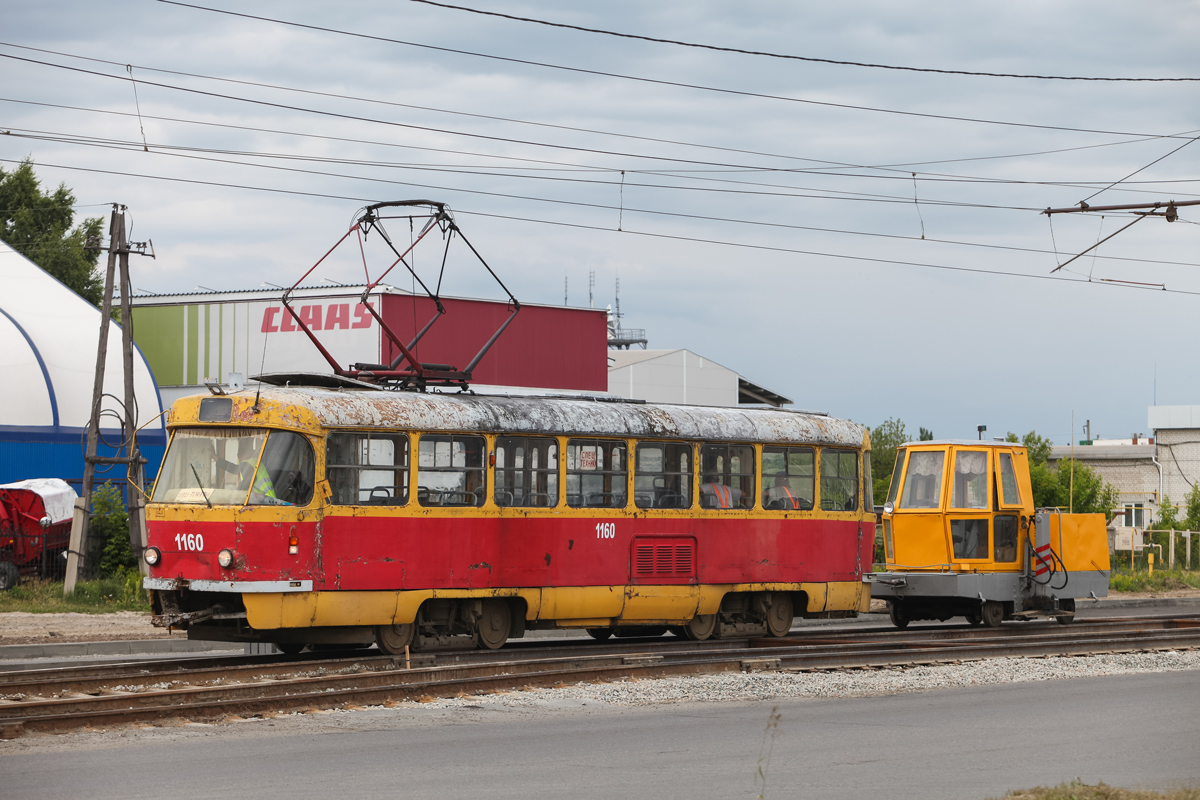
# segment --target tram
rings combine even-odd
[[[715,408],[593,398],[490,396],[393,391],[332,375],[303,387],[290,375],[285,385],[177,400],[169,414],[170,444],[146,509],[149,577],[155,625],[187,630],[190,639],[274,643],[288,653],[310,645],[369,646],[391,654],[468,639],[492,649],[537,628],[583,628],[594,636],[676,633],[694,639],[788,633],[796,617],[843,617],[869,610],[870,594],[862,579],[875,547],[867,428],[823,414],[766,408]]]

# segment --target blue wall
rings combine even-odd
[[[8,483],[31,478],[59,478],[68,482],[77,492],[81,492],[85,466],[84,457],[86,442],[86,431],[81,428],[49,427],[17,427],[0,425],[0,483]],[[147,490],[157,473],[163,457],[166,443],[166,433],[161,430],[143,431],[138,437],[139,449],[148,462],[145,466]],[[126,471],[124,464],[108,467],[101,465],[96,470],[96,486],[102,485],[107,479],[124,486]],[[117,455],[114,449],[101,443],[98,447],[98,455],[107,456]],[[118,443],[121,437],[119,430],[105,431],[103,438]]]

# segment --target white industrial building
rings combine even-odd
[[[746,379],[735,371],[686,349],[658,349],[632,350],[614,349],[609,351],[609,394],[620,397],[663,403],[734,407],[740,404],[790,405],[792,400]]]

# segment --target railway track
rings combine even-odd
[[[828,631],[780,639],[745,639],[698,642],[667,638],[572,645],[528,642],[498,651],[444,651],[414,654],[409,661],[368,651],[301,657],[248,657],[150,661],[0,673],[0,738],[14,738],[28,731],[60,731],[173,718],[208,719],[476,693],[577,682],[748,671],[815,671],[949,663],[1004,657],[1099,654],[1200,648],[1200,615],[1174,617],[1095,619],[1069,626],[1046,623],[1014,624],[995,629],[942,626],[895,631],[889,628]]]

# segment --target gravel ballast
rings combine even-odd
[[[1168,651],[1164,652],[1045,658],[1007,658],[945,665],[816,672],[755,672],[623,681],[612,683],[583,683],[559,687],[400,703],[397,707],[421,706],[437,708],[533,707],[578,702],[625,706],[639,706],[681,702],[755,701],[788,698],[837,698],[907,693],[939,689],[1076,678],[1200,669],[1200,651]]]

